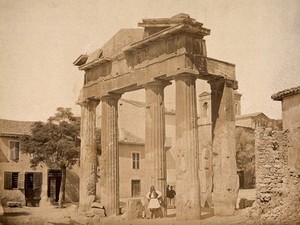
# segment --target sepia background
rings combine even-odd
[[[107,1],[101,0],[0,0],[0,118],[18,120],[45,120],[54,113],[57,107],[71,107],[78,116],[81,108],[75,104],[83,83],[83,72],[78,70],[72,63],[81,53],[89,53],[100,47],[106,42],[121,28],[136,28],[138,23],[144,18],[170,17],[179,13],[187,13],[193,18],[203,23],[205,27],[211,29],[211,35],[206,37],[208,56],[236,64],[236,76],[239,83],[239,92],[243,94],[242,99],[242,115],[255,111],[263,112],[271,118],[281,118],[281,102],[275,102],[269,97],[274,93],[284,89],[300,85],[300,69],[298,65],[300,60],[299,42],[300,26],[300,1],[294,0],[255,0],[247,1],[233,0],[229,1],[219,0],[114,0]],[[173,104],[173,86],[166,88],[166,104]],[[130,93],[125,97],[143,101],[144,94],[143,89],[140,94]],[[208,85],[200,84],[201,89],[206,89]],[[198,94],[203,91],[198,89]]]

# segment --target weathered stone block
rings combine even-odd
[[[127,204],[127,219],[129,220],[141,218],[143,217],[144,207],[142,203],[141,199],[128,199]]]

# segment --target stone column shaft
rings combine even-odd
[[[81,129],[80,133],[81,139],[80,162],[80,169],[81,173],[80,182],[79,208],[82,211],[87,211],[90,207],[90,203],[94,201],[96,195],[97,167],[97,155],[95,139],[96,123],[96,108],[100,101],[94,100],[89,100],[84,102],[80,103],[81,107]]]
[[[176,186],[176,202],[177,212],[176,216],[177,220],[195,220],[200,219],[201,214],[200,209],[200,186],[198,174],[199,163],[198,148],[198,133],[197,120],[196,97],[196,88],[195,83],[196,79],[193,75],[186,74],[182,75],[175,76],[176,86],[176,153],[177,157],[176,162],[177,177]]]
[[[213,80],[209,82],[211,86],[212,94],[211,98],[212,104],[212,126],[213,170],[213,179],[214,187],[213,191],[214,213],[217,216],[225,216],[234,214],[237,197],[238,187],[238,179],[236,163],[236,147],[235,124],[234,97],[234,89],[236,85],[236,81],[221,79]]]
[[[104,190],[103,203],[106,209],[107,216],[114,214],[119,214],[119,157],[118,134],[118,101],[122,95],[116,94],[111,94],[106,96],[101,99],[102,103],[101,131],[101,146],[102,156],[104,163],[104,175],[103,179],[101,178],[104,183]]]
[[[155,81],[146,85],[145,84],[146,96],[146,116],[145,123],[146,121],[145,134],[145,154],[147,169],[147,177],[149,177],[148,181],[146,181],[147,187],[148,191],[152,185],[158,190],[162,192],[164,198],[166,201],[166,178],[167,174],[166,167],[166,153],[164,149],[165,139],[165,121],[164,98],[164,87],[170,83],[163,81]]]

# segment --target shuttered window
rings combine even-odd
[[[41,187],[42,183],[42,173],[38,172],[34,173],[33,174],[33,189],[37,189]]]
[[[20,142],[16,141],[12,141],[8,142],[10,143],[10,159],[13,160],[19,160],[20,148]]]
[[[21,172],[4,172],[4,189],[8,190],[15,189],[37,189],[41,188],[42,182],[42,173],[40,172],[27,173]]]
[[[18,178],[19,172],[4,172],[4,189],[9,190],[18,188]]]
[[[29,189],[33,189],[33,180],[34,178],[33,173],[27,173],[25,176],[26,188]]]
[[[42,182],[42,173],[40,172],[36,172],[32,173],[26,173],[25,176],[25,185],[26,189],[36,189],[41,188]]]

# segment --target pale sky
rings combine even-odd
[[[243,94],[242,99],[242,114],[257,112],[263,112],[271,118],[281,118],[281,103],[271,100],[270,96],[278,91],[300,85],[300,1],[296,0],[192,0],[45,0],[0,0],[0,118],[18,120],[45,120],[54,113],[57,107],[71,107],[78,116],[81,108],[75,104],[82,86],[84,72],[78,70],[72,63],[81,53],[89,52],[100,47],[106,42],[121,28],[137,28],[137,24],[144,18],[170,17],[179,13],[187,13],[192,17],[203,23],[205,27],[211,29],[211,35],[205,38],[209,57],[236,64],[236,75],[239,82],[239,92]],[[167,93],[167,100],[172,99]],[[204,90],[196,90],[199,94]],[[131,93],[130,98],[136,98]]]

